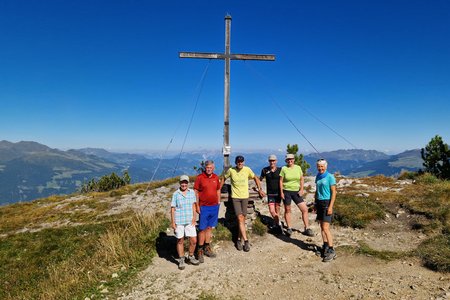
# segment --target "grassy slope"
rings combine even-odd
[[[108,203],[101,200],[107,197],[115,197],[146,189],[146,184],[128,186],[112,192],[91,194],[86,198],[74,199],[65,202],[66,197],[52,197],[37,200],[33,202],[0,207],[0,299],[81,299],[102,293],[111,293],[125,284],[141,269],[149,264],[155,252],[155,241],[159,233],[167,228],[168,222],[162,215],[140,215],[130,211],[110,217],[98,217],[110,208]],[[375,251],[362,244],[357,253],[368,254],[385,259],[393,259],[407,255],[417,255],[423,259],[425,265],[435,270],[450,272],[450,182],[427,180],[417,180],[416,184],[406,186],[402,192],[387,191],[371,192],[369,198],[357,197],[358,188],[353,186],[339,193],[336,205],[337,223],[345,226],[364,227],[373,220],[382,218],[389,205],[393,204],[404,207],[412,213],[422,214],[427,217],[428,222],[415,227],[430,236],[414,253],[399,253]],[[398,187],[393,179],[380,176],[364,178],[363,183],[375,187]],[[73,223],[80,223],[76,226],[54,226],[35,232],[21,232],[22,228],[40,229],[43,223],[55,224],[68,220]],[[174,179],[150,184],[149,190],[173,183],[178,179]],[[227,239],[230,234],[225,230]],[[113,278],[115,272],[118,276]]]
[[[42,199],[31,202],[0,207],[0,282],[0,299],[83,299],[92,295],[110,293],[128,281],[141,268],[149,264],[155,253],[155,242],[160,232],[168,228],[168,221],[162,214],[144,215],[130,211],[114,216],[98,216],[110,209],[108,202],[102,201],[105,197],[118,196],[146,189],[147,184],[128,186],[111,192],[89,194],[87,198],[73,199],[65,202],[66,197],[59,196]],[[149,184],[149,190],[175,182],[173,179]],[[55,226],[68,221],[77,226]],[[44,230],[42,224],[57,224]],[[24,231],[24,228],[37,230],[36,232]],[[118,275],[113,277],[114,272]]]

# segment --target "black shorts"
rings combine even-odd
[[[277,195],[268,195],[267,198],[269,206],[271,204],[280,204],[281,202],[281,196]]]
[[[298,194],[300,192],[296,191],[292,191],[284,190],[283,189],[284,197],[283,201],[284,205],[291,205],[291,201],[295,201],[293,202],[297,205],[303,202],[305,202],[304,201],[303,197]]]
[[[327,211],[330,203],[330,200],[316,200],[315,204],[317,215],[316,221],[321,221],[331,223],[333,215],[327,215]]]

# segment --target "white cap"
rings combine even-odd
[[[268,159],[269,161],[273,160],[277,160],[277,159],[276,155],[270,154],[272,155],[269,155]]]
[[[294,154],[286,154],[285,160],[286,159],[295,159],[295,158]]]
[[[180,182],[185,181],[189,182],[189,176],[185,175],[181,175],[180,178],[179,182],[180,180]]]

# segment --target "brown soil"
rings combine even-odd
[[[267,234],[263,237],[251,237],[251,251],[247,253],[235,249],[231,241],[225,241],[214,244],[217,258],[211,259],[206,257],[205,262],[199,266],[187,265],[185,270],[179,271],[173,257],[175,249],[161,252],[147,269],[139,274],[137,283],[118,298],[123,299],[197,299],[199,295],[211,297],[205,299],[371,299],[450,299],[450,276],[424,268],[419,260],[414,257],[387,262],[373,257],[365,256],[338,249],[345,245],[356,246],[358,241],[363,241],[375,250],[406,251],[414,249],[426,235],[410,229],[408,213],[402,211],[395,215],[387,214],[385,220],[373,223],[368,228],[359,230],[332,226],[338,258],[325,264],[314,252],[314,246],[322,244],[318,226],[314,221],[315,215],[309,214],[311,227],[316,234],[313,238],[302,235],[303,226],[298,209],[293,206],[294,234],[290,237]],[[267,204],[258,201],[257,208],[263,215],[268,216]],[[174,247],[172,233],[168,230],[167,244]]]

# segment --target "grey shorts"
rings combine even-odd
[[[248,199],[249,198],[244,199],[232,198],[233,207],[236,215],[237,216],[241,215],[245,216],[247,215]]]
[[[292,200],[296,205],[297,205],[303,202],[305,202],[304,201],[303,197],[298,194],[298,190],[297,192],[293,191],[283,190],[284,195],[284,199],[283,201],[284,205],[291,205]]]

